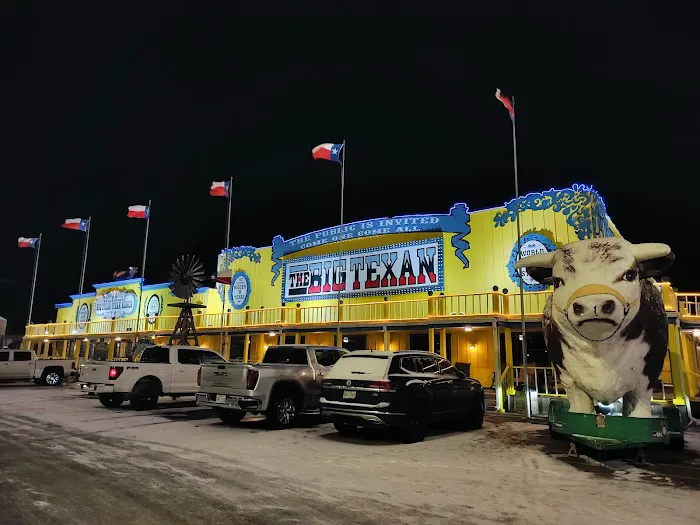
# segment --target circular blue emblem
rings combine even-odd
[[[251,281],[245,271],[238,271],[233,274],[229,288],[229,294],[228,292],[229,299],[234,309],[237,310],[243,309],[247,305],[252,289]]]
[[[536,233],[526,233],[521,238],[521,244],[520,253],[518,253],[518,243],[516,242],[512,250],[507,266],[510,278],[516,285],[520,286],[520,276],[514,266],[521,257],[526,257],[537,254],[554,251],[558,248],[547,236]],[[525,269],[520,269],[523,285],[523,290],[532,292],[543,291],[550,285],[540,283],[536,281],[529,275]]]

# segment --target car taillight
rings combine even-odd
[[[254,390],[257,384],[259,376],[259,371],[250,369],[247,371],[246,384],[248,390]]]
[[[197,377],[197,385],[198,387],[201,386],[201,373],[202,371],[201,366],[198,370]]]
[[[123,367],[111,366],[108,373],[109,379],[115,380],[116,379],[120,376],[123,371]]]
[[[369,383],[369,388],[373,389],[377,389],[384,392],[392,390],[392,385],[391,381],[373,381]]]

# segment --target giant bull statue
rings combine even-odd
[[[668,345],[668,325],[661,294],[647,278],[660,275],[673,261],[674,257],[668,245],[655,243],[635,244],[616,238],[582,240],[568,244],[556,251],[543,253],[521,259],[516,265],[517,270],[524,268],[535,281],[552,284],[554,289],[544,308],[543,323],[546,344],[551,359],[567,392],[571,412],[594,413],[594,402],[608,404],[623,398],[623,414],[633,417],[651,417],[651,392],[661,373]]]

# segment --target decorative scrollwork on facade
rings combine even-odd
[[[598,237],[609,237],[613,236],[603,199],[590,185],[574,184],[571,188],[563,189],[552,189],[539,193],[531,193],[518,199],[520,213],[527,210],[540,211],[550,209],[562,213],[567,217],[566,222],[572,227],[580,240]],[[505,210],[497,212],[494,218],[495,227],[502,227],[509,223],[516,221],[516,200],[513,199],[505,204]]]

